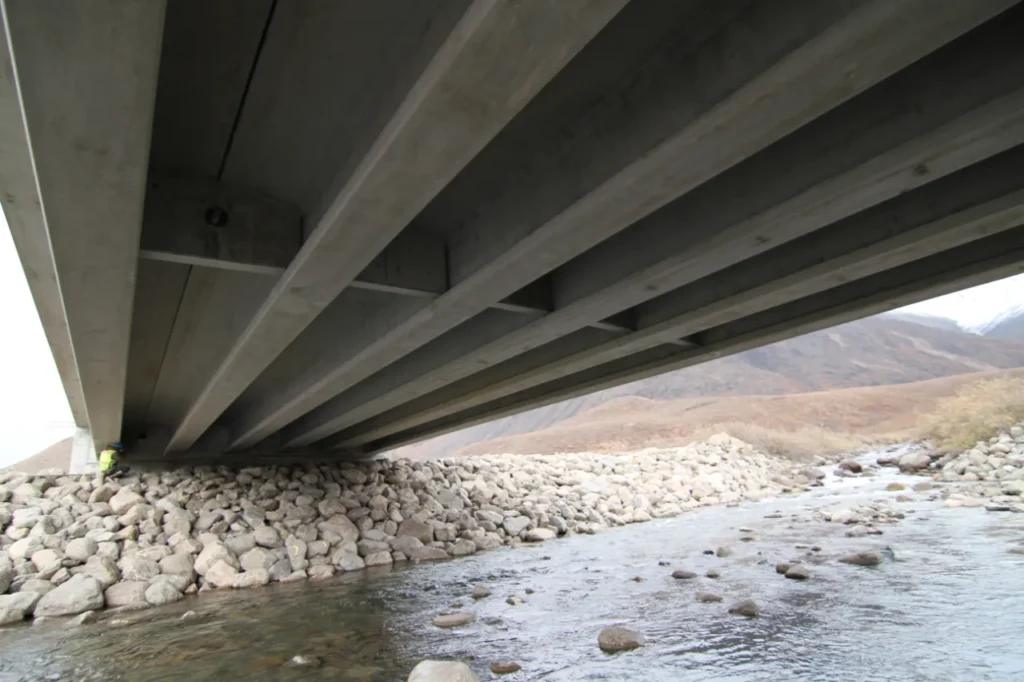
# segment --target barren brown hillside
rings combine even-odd
[[[438,457],[481,443],[545,429],[608,402],[633,395],[658,401],[729,396],[762,396],[799,394],[832,389],[901,384],[945,377],[1024,366],[1024,343],[1012,340],[987,338],[961,330],[952,323],[882,315],[829,329],[732,356],[487,423],[396,450],[397,456]],[[728,412],[736,416],[741,413],[736,402]],[[706,404],[708,400],[697,400],[688,404]]]
[[[501,438],[469,446],[453,454],[518,453],[522,454],[589,451],[610,452],[679,444],[698,437],[706,430],[759,427],[766,432],[793,433],[810,428],[824,430],[866,440],[913,438],[917,436],[921,416],[930,413],[941,398],[954,395],[966,385],[998,376],[1024,376],[1024,368],[1013,370],[968,374],[897,385],[853,388],[778,396],[729,396],[660,401],[635,396],[619,398],[548,428],[531,433]]]

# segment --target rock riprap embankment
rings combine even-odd
[[[495,456],[422,462],[380,460],[334,466],[312,465],[240,469],[210,468],[143,473],[98,485],[86,476],[0,474],[0,592],[24,595],[0,604],[4,619],[15,622],[33,614],[68,615],[105,607],[138,608],[171,603],[190,593],[215,588],[248,588],[276,582],[328,578],[336,573],[401,562],[445,559],[524,542],[541,542],[572,533],[593,533],[605,528],[677,515],[696,506],[764,498],[799,486],[800,477],[788,462],[758,452],[741,442],[720,434],[701,444],[621,455]]]
[[[934,452],[918,451],[904,455],[896,461],[880,460],[880,464],[898,465],[905,472],[932,476],[936,481],[959,484],[945,489],[940,493],[947,498],[947,506],[985,506],[993,511],[1010,511],[1024,513],[1024,423],[1020,423],[986,441],[978,441],[974,447],[962,452]]]

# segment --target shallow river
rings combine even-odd
[[[908,516],[879,537],[849,538],[835,525],[789,519],[810,509],[862,503],[897,494],[882,491],[890,480],[919,481],[889,473],[871,478],[835,481],[811,494],[730,508],[704,508],[681,517],[438,564],[350,575],[325,583],[281,585],[251,591],[209,593],[152,611],[104,616],[104,620],[72,630],[58,622],[0,630],[0,682],[39,680],[218,680],[291,680],[402,681],[421,658],[464,659],[487,681],[491,661],[516,660],[524,669],[505,680],[642,680],[646,682],[770,680],[919,680],[1024,681],[1024,556],[1007,553],[1024,539],[1024,519],[977,509],[947,509],[920,493],[899,506]],[[820,558],[828,560],[851,550],[891,546],[897,559],[872,570],[826,561],[806,583],[787,580],[774,572],[774,562],[799,557],[801,543],[821,546]],[[622,624],[644,633],[648,646],[632,652],[606,656],[597,648],[597,632],[607,624]],[[458,601],[479,615],[475,624],[448,632],[429,622]],[[763,616],[753,620],[727,614],[728,603],[748,596],[759,602]],[[293,668],[282,665],[297,653],[323,659],[320,668]],[[698,604],[693,595],[701,589],[725,596],[721,604]],[[467,596],[475,584],[491,588],[492,596],[475,603]],[[676,567],[699,572],[698,580],[676,581],[669,576]],[[736,551],[725,559],[702,552],[726,544]],[[738,542],[740,526],[754,529],[755,542]],[[187,609],[200,613],[198,621],[179,621]],[[511,594],[524,598],[522,606],[504,603]],[[709,567],[721,571],[718,580],[703,577]],[[113,628],[111,618],[139,620]]]

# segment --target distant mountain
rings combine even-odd
[[[887,317],[893,319],[897,319],[939,329],[943,329],[949,331],[966,331],[955,321],[948,318],[936,316],[904,312],[892,312],[883,314],[882,317]]]
[[[1020,342],[1024,342],[1024,309],[1018,309],[1002,316],[984,330],[984,335],[989,338],[1015,340]]]
[[[928,318],[927,324],[888,314],[843,325],[746,352],[501,419],[397,450],[396,455],[419,457],[441,456],[472,444],[543,429],[615,399],[633,396],[661,401],[716,396],[784,395],[835,389],[908,383],[943,377],[1024,366],[1024,335],[1017,341],[1001,338],[989,338],[970,333],[941,318]]]

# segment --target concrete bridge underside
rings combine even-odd
[[[1008,0],[384,0],[3,0],[0,184],[3,206],[75,418],[97,444],[122,438],[137,460],[226,462],[362,457],[457,428],[722,356],[1024,270],[1024,7]]]

